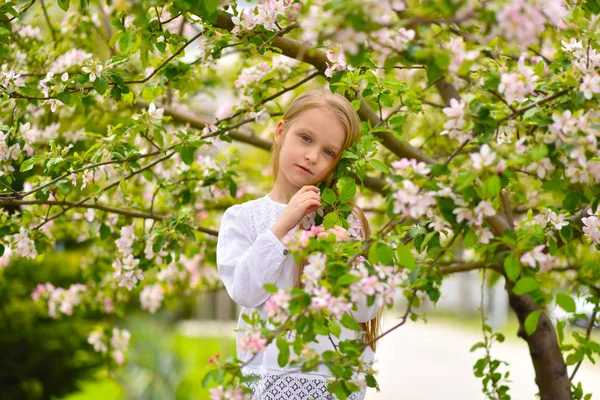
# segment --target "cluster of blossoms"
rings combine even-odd
[[[365,259],[362,255],[357,258],[357,267],[350,272],[361,279],[350,286],[351,294],[351,298],[354,303],[363,302],[367,305],[367,297],[371,296],[375,296],[375,303],[378,308],[385,304],[389,305],[393,303],[394,297],[399,291],[399,289],[408,276],[408,270],[404,269],[399,271],[393,266],[386,266],[377,264],[374,266],[375,274],[371,275],[365,263]]]
[[[289,306],[289,302],[291,298],[290,294],[283,290],[284,289],[279,289],[276,293],[272,294],[269,298],[265,303],[265,309],[267,316],[275,322],[284,322]]]
[[[442,135],[448,135],[450,138],[455,139],[462,143],[472,138],[472,135],[462,130],[465,125],[464,112],[465,103],[463,99],[460,103],[454,98],[450,100],[450,107],[443,108],[443,112],[448,118],[444,125],[445,130],[439,133]]]
[[[301,40],[311,46],[313,46],[317,44],[319,40],[319,36],[323,34],[323,37],[332,37],[336,31],[336,25],[331,23],[335,17],[333,10],[324,10],[322,6],[313,4],[309,7],[307,15],[298,21],[302,33]]]
[[[564,0],[553,0],[547,1],[537,0],[533,1],[527,0],[512,0],[504,6],[497,15],[498,23],[506,38],[520,44],[522,48],[526,48],[531,45],[537,42],[539,36],[544,29],[545,23],[547,18],[556,26],[561,29],[567,28],[563,20],[568,13],[566,9]]]
[[[252,353],[259,353],[264,351],[267,344],[267,340],[263,337],[259,331],[253,331],[239,337],[238,342],[241,350],[245,352],[248,351]]]
[[[28,24],[22,25],[13,24],[12,27],[13,33],[15,33],[24,39],[28,38],[35,39],[42,41],[43,37],[41,31],[39,27],[34,27]]]
[[[406,28],[402,27],[395,31],[386,28],[375,31],[371,35],[371,41],[373,48],[381,52],[383,59],[393,52],[401,52],[405,50],[410,42],[414,40],[415,36],[415,31],[411,29],[407,30]]]
[[[470,158],[474,169],[478,171],[485,169],[487,167],[492,167],[495,163],[497,154],[492,150],[488,144],[485,144],[481,146],[479,153],[470,153]],[[502,173],[505,169],[506,165],[504,160],[500,159],[496,164],[495,169],[497,172]]]
[[[478,236],[479,243],[488,244],[489,242],[494,236],[492,232],[489,228],[483,226],[484,218],[494,216],[496,213],[492,205],[489,201],[480,201],[472,212],[468,207],[470,205],[461,198],[455,195],[453,199],[457,207],[453,210],[453,214],[456,214],[456,218],[458,223],[466,221],[468,226],[473,229]]]
[[[62,55],[56,58],[55,62],[50,66],[49,70],[54,73],[62,73],[68,70],[72,67],[81,65],[85,62],[92,58],[92,54],[84,51],[80,49],[71,49]]]
[[[400,182],[400,187],[396,190],[392,196],[394,200],[393,213],[399,214],[413,218],[418,219],[424,216],[429,218],[433,217],[433,207],[436,203],[435,197],[433,192],[421,192],[421,188],[412,182],[411,180],[406,179]]]
[[[49,124],[43,129],[39,129],[33,126],[32,126],[30,122],[20,123],[20,127],[19,130],[22,136],[25,141],[33,144],[38,143],[46,143],[59,137],[59,133],[58,132],[61,126],[59,122]]]
[[[126,287],[130,292],[137,283],[143,279],[143,274],[141,269],[136,267],[140,263],[139,259],[134,258],[132,246],[135,240],[134,225],[129,225],[121,228],[121,237],[115,241],[118,250],[122,254],[123,258],[115,260],[115,261],[112,265],[115,270],[112,276],[117,279],[119,287]]]
[[[10,93],[17,91],[21,87],[25,85],[25,79],[20,75],[22,74],[15,73],[14,69],[8,70],[8,67],[5,63],[0,71],[0,84],[5,92]]]
[[[600,218],[599,220],[600,212],[600,208],[599,206],[595,213],[593,212],[591,208],[587,210],[589,217],[583,217],[582,221],[584,225],[582,229],[585,236],[587,236],[590,240],[590,241],[596,245],[600,244]]]
[[[9,147],[7,142],[8,138],[8,134],[4,134],[3,132],[0,132],[0,176],[7,176],[16,170],[14,168],[11,164],[14,160],[18,160],[19,155],[22,151],[19,144],[16,143]]]
[[[302,272],[301,281],[305,289],[310,291],[319,286],[319,280],[326,268],[327,262],[327,255],[319,252],[314,252],[308,256],[307,263],[304,267]]]
[[[478,58],[479,54],[479,50],[473,50],[467,51],[464,41],[462,37],[457,37],[450,40],[448,44],[448,49],[451,55],[450,65],[448,67],[448,71],[450,75],[452,84],[459,89],[463,88],[467,84],[466,80],[458,78],[458,72],[464,62],[474,60]]]
[[[108,345],[110,342],[110,353],[113,359],[118,365],[122,365],[125,360],[125,354],[128,348],[131,335],[126,329],[120,330],[117,328],[113,328],[110,340],[103,330],[96,330],[90,333],[88,337],[88,343],[91,344],[96,352],[107,353],[109,349]]]
[[[353,70],[354,68],[348,65],[342,48],[338,48],[337,50],[330,50],[325,54],[329,62],[327,64],[327,68],[325,72],[326,76],[331,78],[335,72],[340,71],[349,70]]]
[[[54,79],[55,72],[49,71],[44,79],[40,80],[38,87],[38,89],[44,94],[45,98],[50,96],[50,88],[57,93],[62,92],[66,87],[65,83],[68,79],[68,73],[64,73],[60,81]],[[64,105],[60,100],[52,98],[48,100],[44,101],[44,104],[49,104],[52,113],[56,112],[58,107]]]
[[[311,302],[309,309],[314,312],[318,312],[322,310],[326,310],[331,315],[338,319],[342,317],[342,315],[351,311],[353,305],[342,297],[337,297],[332,295],[326,287],[315,287],[311,292]]]
[[[259,82],[270,72],[271,72],[271,68],[268,63],[262,62],[254,66],[243,69],[238,77],[235,82],[235,87],[244,91]]]
[[[533,94],[534,90],[534,84],[538,78],[533,69],[525,65],[525,58],[523,55],[519,58],[516,72],[508,73],[504,73],[500,71],[501,80],[498,89],[499,92],[504,94],[507,102],[511,104],[515,101],[521,103],[527,100],[527,95]]]
[[[555,230],[560,231],[564,227],[569,226],[568,215],[569,214],[563,213],[558,214],[552,210],[548,208],[541,208],[539,214],[535,215],[533,220],[525,222],[525,225],[538,225],[545,230],[546,244],[547,246],[552,239],[556,239]]]
[[[301,229],[296,229],[289,232],[283,237],[282,242],[283,244],[293,251],[297,251],[306,247],[308,244],[311,237],[316,237],[318,233],[322,231],[321,227],[313,226],[309,230]]]
[[[254,9],[248,8],[243,10],[238,16],[235,16],[231,19],[235,26],[230,33],[236,35],[242,32],[248,32],[260,26],[269,31],[279,31],[277,24],[279,16],[293,21],[300,11],[302,4],[297,3],[293,0],[262,0],[258,6]]]
[[[28,237],[28,232],[25,228],[21,227],[19,232],[13,236],[12,243],[11,247],[13,252],[18,256],[25,258],[29,258],[33,259],[37,258],[38,254],[35,246],[35,242]]]
[[[59,316],[58,312],[67,315],[72,315],[73,307],[79,305],[82,299],[82,293],[86,292],[87,290],[86,286],[81,284],[73,284],[67,289],[60,288],[55,288],[51,283],[47,282],[46,284],[38,284],[32,295],[33,301],[38,301],[41,297],[47,299],[48,311],[48,315],[53,318],[58,318]]]
[[[542,244],[537,246],[530,251],[525,253],[521,256],[520,261],[523,264],[530,266],[531,268],[535,268],[538,263],[541,271],[546,271],[552,269],[554,260],[553,257],[546,253],[544,253],[545,246],[546,245]]]
[[[391,162],[391,171],[393,174],[408,178],[414,173],[415,174],[424,176],[429,174],[431,171],[427,164],[423,162],[419,162],[415,159],[402,158],[402,159]]]
[[[160,308],[164,297],[164,291],[163,287],[159,284],[152,285],[146,285],[140,294],[140,298],[141,308],[148,311],[153,314]]]
[[[591,47],[584,49],[581,41],[571,38],[569,42],[562,40],[562,49],[573,56],[572,64],[575,69],[580,71],[583,75],[582,82],[579,89],[586,99],[591,100],[594,94],[600,94],[600,75],[598,75],[598,69],[600,69],[600,55],[595,48]]]
[[[250,394],[244,393],[242,388],[238,387],[234,388],[226,389],[222,386],[218,386],[209,390],[210,394],[210,400],[250,400],[251,396]]]

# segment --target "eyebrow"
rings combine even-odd
[[[306,127],[302,127],[298,129],[301,131],[303,130],[315,136],[316,136],[314,131],[311,129]],[[329,147],[335,151],[337,153],[338,153],[342,150],[341,149],[334,145],[331,144],[326,146]]]

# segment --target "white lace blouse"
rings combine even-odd
[[[265,283],[271,283],[282,289],[287,289],[295,284],[298,272],[294,259],[286,247],[270,230],[288,205],[276,202],[267,196],[228,208],[223,215],[218,237],[217,250],[218,273],[230,297],[242,307],[237,326],[237,348],[238,358],[245,363],[253,357],[253,353],[241,351],[239,344],[239,338],[249,326],[241,316],[256,311],[266,320],[267,315],[263,305],[270,295],[263,287]],[[268,392],[253,398],[269,399],[290,398],[291,394],[306,398],[336,398],[326,393],[326,379],[332,375],[326,366],[321,365],[318,371],[306,373],[290,373],[289,371],[298,368],[281,368],[277,363],[278,351],[275,343],[270,343],[264,352],[260,353],[242,370],[244,374],[255,374],[261,376],[261,380],[254,384],[253,389],[266,388]],[[367,307],[366,303],[357,305],[358,310],[351,313],[358,322],[366,322],[374,318],[378,310],[376,306]],[[318,343],[310,343],[311,348],[320,353],[334,348],[329,336],[317,335]],[[337,346],[338,341],[356,338],[357,332],[342,327],[340,338],[330,337]],[[374,354],[368,347],[362,355],[364,361],[373,362]],[[364,390],[361,397],[358,393],[353,394],[352,399],[364,398]]]

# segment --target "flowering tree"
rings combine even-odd
[[[347,340],[326,354],[313,354],[307,345],[319,334],[339,336],[341,326],[359,330],[360,326],[347,312],[361,299],[389,306],[401,295],[408,304],[399,322],[376,339],[421,316],[415,310],[425,297],[436,302],[444,275],[478,269],[490,279],[505,277],[507,295],[520,323],[518,335],[528,343],[541,399],[590,398],[574,377],[582,361],[600,353],[600,345],[589,338],[600,309],[600,247],[599,70],[597,1],[515,0],[486,2],[434,0],[423,2],[349,0],[310,1],[270,0],[245,9],[231,1],[178,1],[101,2],[58,0],[57,6],[33,1],[0,4],[1,103],[0,148],[0,265],[52,253],[56,240],[74,239],[87,247],[86,281],[66,288],[43,283],[31,296],[47,304],[49,316],[59,318],[90,309],[122,316],[126,305],[137,300],[150,314],[172,299],[217,286],[214,249],[219,211],[236,199],[259,194],[246,184],[262,177],[231,149],[232,140],[269,151],[274,124],[293,95],[309,87],[325,85],[349,98],[363,121],[363,140],[344,154],[335,190],[323,191],[324,213],[307,218],[308,227],[321,218],[326,227],[340,224],[359,236],[347,204],[360,185],[362,205],[383,209],[379,225],[368,239],[339,243],[314,237],[314,230],[303,231],[286,241],[298,260],[309,260],[302,278],[303,288],[284,291],[270,285],[269,322],[254,318],[241,346],[258,353],[273,341],[280,350],[279,363],[308,371],[325,363],[335,377],[329,389],[342,399],[365,385],[377,387],[375,370],[357,357],[368,343]],[[490,356],[490,345],[501,338],[484,321],[484,340],[472,349],[485,352],[473,368],[489,398],[509,398],[508,367]],[[241,362],[219,359],[206,381],[214,380],[213,398],[248,396],[238,384]],[[117,364],[125,363],[129,332],[106,327],[90,333],[89,343]],[[555,301],[570,317],[589,320],[585,334],[573,332],[577,345],[564,343],[565,321],[552,321],[546,307]],[[207,99],[219,90],[232,90],[236,100],[207,111]],[[592,316],[578,314],[572,295],[582,295],[594,305]],[[475,256],[463,258],[459,249],[470,249]],[[296,334],[292,341],[285,334],[291,328]],[[237,57],[235,66],[225,61]]]

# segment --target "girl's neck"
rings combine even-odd
[[[295,187],[287,182],[283,182],[283,180],[278,178],[269,194],[269,196],[273,201],[285,204],[288,204],[290,200],[294,195],[300,188]]]

